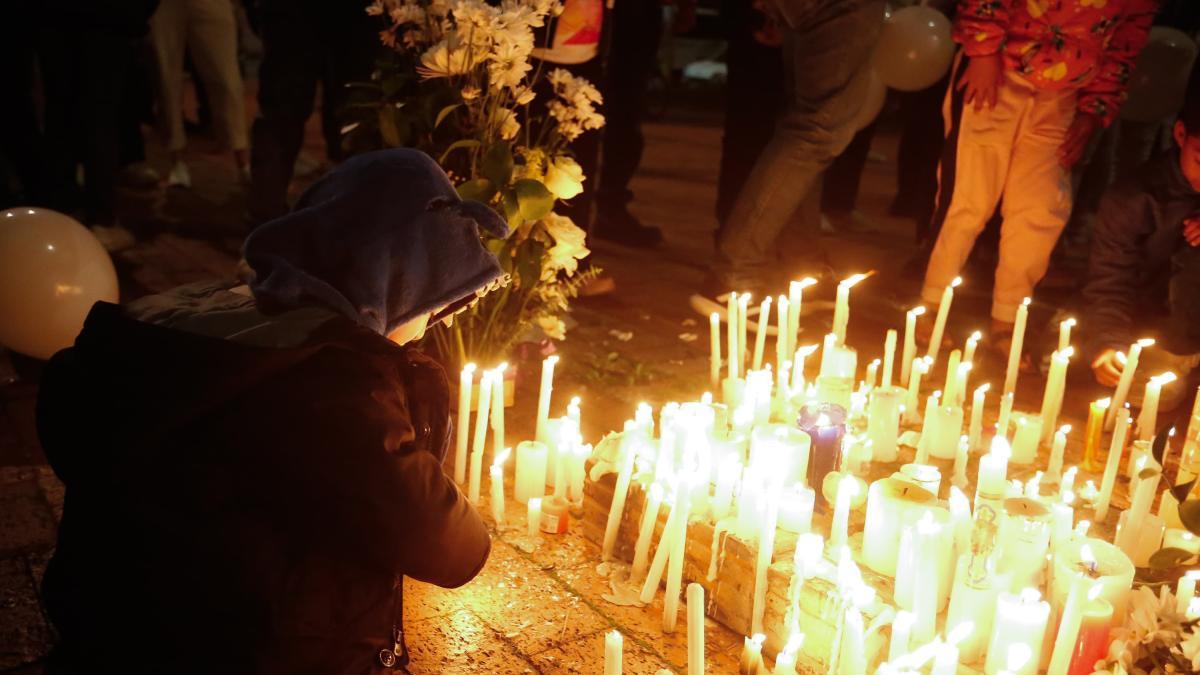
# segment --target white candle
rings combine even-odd
[[[1054,435],[1048,467],[1045,476],[1048,483],[1060,483],[1066,443],[1067,443],[1067,435],[1072,428],[1070,424],[1065,424],[1060,427]]]
[[[721,459],[716,475],[714,494],[710,507],[715,521],[720,521],[729,515],[732,503],[733,491],[741,472],[741,462],[738,456],[730,454]]]
[[[906,320],[903,346],[901,356],[901,382],[908,380],[913,360],[916,356],[915,332],[917,319],[926,312],[924,305],[909,310],[906,314]]]
[[[739,673],[747,673],[756,674],[760,673],[763,668],[762,656],[761,655],[762,646],[766,639],[766,635],[761,633],[757,633],[750,637],[745,638],[739,666]]]
[[[558,355],[552,355],[543,360],[539,393],[535,432],[535,440],[545,443],[549,443],[549,437],[547,431],[547,426],[551,401],[555,366],[558,361]]]
[[[860,610],[856,607],[850,606],[845,610],[841,646],[837,671],[839,675],[866,675],[867,669],[867,658],[865,650],[865,631],[863,618]]]
[[[1003,499],[1006,493],[1008,485],[1007,478],[1007,470],[1010,451],[1006,441],[1001,437],[994,440],[991,447],[991,451],[980,458],[976,488],[975,503],[977,508],[981,501],[997,502]]]
[[[721,383],[721,340],[720,317],[717,312],[713,312],[710,316],[710,388],[715,392],[719,392]]]
[[[1073,354],[1073,348],[1068,347],[1064,350],[1056,352],[1052,355],[1041,411],[1041,418],[1043,422],[1040,442],[1048,442],[1056,424],[1058,415],[1060,411],[1065,388],[1065,381],[1070,358]]]
[[[1049,604],[1042,600],[1037,589],[1027,588],[1016,595],[1001,591],[998,596],[996,613],[985,670],[988,675],[995,675],[1003,670],[1011,671],[1013,675],[1033,675],[1037,674],[1050,609]],[[1009,655],[1014,649],[1025,658],[1013,659]]]
[[[915,559],[914,571],[920,571],[914,575],[912,607],[916,618],[913,634],[920,642],[931,641],[936,633],[936,625],[939,601],[940,568],[938,551],[943,547],[938,540],[943,536],[943,526],[934,520],[932,512],[926,512],[915,526]]]
[[[739,326],[739,301],[737,292],[731,292],[728,297],[727,310],[728,350],[727,362],[729,379],[736,380],[739,376],[740,367],[739,358],[740,351],[738,342]]]
[[[880,363],[881,363],[879,359],[875,359],[868,364],[864,380],[867,388],[872,389],[876,387],[876,380]]]
[[[640,581],[646,573],[649,561],[649,548],[663,499],[663,491],[660,483],[652,483],[647,490],[642,517],[640,523],[638,537],[635,544],[634,560],[630,575],[630,580],[636,583]]]
[[[834,551],[847,544],[850,508],[853,500],[858,494],[859,486],[857,476],[847,474],[842,476],[838,483],[834,514],[831,529],[829,543]]]
[[[604,675],[622,675],[623,663],[623,636],[618,630],[613,630],[605,633],[605,648]]]
[[[815,491],[805,486],[801,483],[796,483],[781,494],[778,515],[778,527],[788,532],[799,534],[810,533],[815,500]]]
[[[956,488],[961,490],[967,488],[968,484],[968,480],[966,470],[968,462],[969,446],[969,438],[966,436],[961,436],[958,445],[953,467],[952,485]]]
[[[996,428],[996,435],[1002,437],[1007,438],[1014,401],[1014,393],[1010,392],[1002,396],[997,419]]]
[[[1081,625],[1084,606],[1088,600],[1088,593],[1094,586],[1098,594],[1101,587],[1082,577],[1075,577],[1070,584],[1070,590],[1062,611],[1053,643],[1051,656],[1046,675],[1066,675],[1072,658],[1075,653]]]
[[[1074,318],[1068,318],[1060,322],[1059,332],[1058,351],[1064,351],[1070,344],[1071,330],[1077,323]]]
[[[936,434],[937,424],[939,420],[936,411],[939,407],[941,392],[936,390],[927,397],[923,418],[923,423],[920,437],[916,451],[915,464],[927,464],[931,446]]]
[[[954,587],[949,604],[945,625],[949,631],[962,631],[963,635],[958,643],[961,659],[964,663],[971,664],[979,660],[990,637],[995,610],[997,590],[989,563],[984,559],[967,553],[958,559],[954,579]],[[969,625],[969,629],[961,628]]]
[[[888,329],[886,334],[882,367],[882,375],[880,383],[880,387],[890,387],[893,382],[893,376],[895,353],[898,335],[896,329]]]
[[[636,442],[642,438],[637,432],[637,423],[631,420],[625,423],[623,436],[619,446],[618,472],[605,530],[602,548],[602,560],[606,561],[611,560],[633,472],[636,453]]]
[[[687,479],[679,481],[676,487],[677,491],[683,493],[683,497],[677,497],[672,516],[675,510],[681,511],[671,538],[668,544],[670,549],[667,571],[667,581],[664,599],[663,630],[667,633],[674,632],[677,620],[679,599],[681,588],[683,567],[685,560],[687,529],[691,506],[691,484]]]
[[[958,365],[955,392],[955,404],[961,406],[965,404],[965,398],[968,387],[969,377],[974,365],[968,362],[963,362]]]
[[[460,384],[458,404],[458,415],[456,437],[455,466],[455,482],[461,485],[466,482],[468,461],[467,454],[470,430],[470,412],[474,373],[477,366],[473,363],[467,363],[460,373]]]
[[[789,352],[794,351],[799,331],[799,321],[802,304],[803,290],[817,283],[816,279],[810,277],[799,281],[792,281],[789,285],[788,328]]]
[[[872,445],[872,460],[882,462],[896,462],[898,454],[898,437],[902,405],[905,393],[903,388],[884,385],[873,390],[870,395],[867,420],[868,424],[868,437]]]
[[[673,551],[676,534],[681,519],[686,519],[687,490],[683,488],[683,481],[677,481],[675,487],[675,499],[659,542],[641,590],[640,597],[643,603],[648,604],[653,598],[662,580],[670,556]]]
[[[953,299],[953,289],[962,283],[961,277],[956,277],[944,290],[939,306],[926,355],[936,364],[949,313]]]
[[[546,480],[548,448],[542,443],[534,441],[525,441],[518,444],[516,450],[516,465],[514,487],[514,498],[521,503],[527,503],[531,498],[544,496]]]
[[[492,390],[493,398],[491,408],[491,426],[493,433],[493,457],[506,447],[505,412],[505,386],[504,373],[507,368],[507,363],[501,363],[494,371]]]
[[[803,392],[806,386],[805,377],[805,364],[807,357],[816,351],[818,346],[814,344],[798,348],[795,352],[792,364],[791,375],[792,378],[791,387],[793,391],[798,393]]]
[[[505,517],[505,502],[503,465],[511,451],[506,448],[497,455],[489,471],[491,486],[491,508],[494,521],[498,527],[504,523]]]
[[[982,337],[982,333],[979,331],[974,331],[968,338],[962,359],[963,363],[973,363],[977,347]]]
[[[486,371],[481,376],[477,408],[476,426],[474,434],[472,450],[469,462],[468,491],[468,499],[475,504],[479,503],[482,463],[490,417],[490,408],[493,396],[492,391],[494,372]]]
[[[749,350],[748,337],[748,321],[749,303],[752,296],[748,293],[744,293],[738,296],[738,321],[737,325],[738,331],[738,349],[737,353],[733,358],[737,358],[739,365],[739,373],[743,370],[746,364],[747,354]]]
[[[527,505],[527,536],[533,538],[537,538],[539,534],[541,515],[542,497],[533,497],[528,500]]]
[[[1149,441],[1153,440],[1156,430],[1159,402],[1161,395],[1162,387],[1176,380],[1176,375],[1170,371],[1148,379],[1143,398],[1143,405],[1137,421],[1137,439]]]
[[[752,367],[755,371],[761,369],[765,352],[767,328],[770,322],[772,296],[766,296],[760,304],[757,325],[755,344],[752,362]]]
[[[926,427],[932,426],[933,435],[928,446],[929,455],[938,459],[955,459],[959,448],[962,431],[964,413],[962,407],[949,401],[943,396],[941,405],[934,408],[930,417],[926,422]]]
[[[920,414],[918,408],[918,397],[921,377],[928,369],[928,360],[924,358],[920,358],[915,360],[912,365],[908,388],[906,406],[906,410],[905,419],[913,421],[919,419]]]
[[[1154,528],[1148,521],[1156,517],[1148,515],[1161,478],[1161,470],[1156,466],[1149,466],[1144,463],[1131,487],[1131,505],[1120,517],[1114,540],[1114,544],[1123,550],[1133,561],[1136,565],[1145,566],[1150,553],[1158,549],[1162,534],[1162,525],[1157,525],[1157,541],[1153,541],[1150,548],[1140,545]]]
[[[901,478],[890,477],[875,481],[868,489],[862,548],[862,559],[865,565],[881,575],[896,577],[901,533],[904,527],[916,522],[923,513],[935,506],[937,497],[930,491]]]
[[[777,328],[776,351],[776,371],[782,371],[785,362],[790,362],[790,357],[793,351],[791,341],[795,336],[789,336],[788,329],[788,323],[790,315],[789,299],[783,295],[779,295],[777,299]]]
[[[1130,424],[1129,420],[1130,416],[1128,407],[1122,407],[1117,414],[1114,431],[1108,457],[1106,462],[1099,495],[1095,503],[1094,512],[1094,519],[1102,524],[1106,518],[1122,452],[1129,429]]]
[[[704,587],[697,583],[690,583],[687,587],[686,595],[687,603],[687,633],[688,675],[704,675],[705,671],[705,596]]]
[[[931,671],[931,675],[956,675],[958,670],[958,665],[960,652],[957,646],[953,644],[940,644],[936,650],[933,665]]]
[[[1025,330],[1028,316],[1028,308],[1031,302],[1031,298],[1025,298],[1017,310],[1008,357],[1003,393],[1008,394],[1014,392],[1018,375]]]
[[[832,325],[832,331],[837,337],[838,345],[844,344],[849,317],[849,292],[852,287],[868,276],[864,274],[856,274],[838,283],[834,315]]]
[[[1052,562],[1054,571],[1051,577],[1051,598],[1055,607],[1060,610],[1064,605],[1073,579],[1082,576],[1092,582],[1100,584],[1102,589],[1097,597],[1111,603],[1117,617],[1125,617],[1135,571],[1135,565],[1120,549],[1104,540],[1077,535],[1057,549]]]
[[[958,367],[961,362],[961,352],[956,349],[951,352],[947,363],[945,384],[943,388],[944,396],[947,405],[952,405],[956,400],[955,392],[958,382]]]
[[[1143,349],[1155,344],[1155,340],[1146,338],[1137,341],[1131,345],[1128,354],[1124,359],[1124,363],[1120,379],[1114,392],[1106,421],[1106,429],[1113,430],[1116,412],[1124,406],[1140,359],[1140,355]],[[1118,351],[1118,359],[1121,355]]]
[[[1012,443],[1012,453],[1010,459],[1011,464],[1024,465],[1030,465],[1036,460],[1039,442],[1044,421],[1040,415],[1030,415],[1018,414],[1016,418],[1016,429]]]
[[[888,662],[894,662],[909,653],[909,648],[911,632],[916,620],[915,614],[906,610],[897,611],[893,620],[888,656]]]
[[[765,514],[759,536],[751,619],[752,633],[763,633],[763,621],[765,613],[768,581],[768,570],[773,556],[778,514],[779,501],[782,485],[781,477],[776,471],[776,475],[768,477],[765,495]]]
[[[983,415],[986,405],[986,395],[990,388],[990,383],[985,383],[975,389],[972,400],[972,408],[968,431],[969,446],[969,450],[973,451],[977,451],[982,448],[982,426]]]
[[[1197,578],[1200,578],[1200,571],[1193,570],[1186,573],[1179,579],[1176,589],[1176,611],[1182,614],[1186,615],[1195,593]]]

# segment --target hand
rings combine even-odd
[[[962,78],[956,88],[960,91],[964,91],[964,103],[974,103],[975,110],[989,109],[995,106],[997,100],[998,90],[1003,78],[1004,70],[1003,58],[999,52],[994,54],[970,58]]]
[[[1117,386],[1124,369],[1125,359],[1114,349],[1109,348],[1100,353],[1093,362],[1091,366],[1096,380],[1099,384],[1106,386]]]
[[[1063,168],[1071,169],[1082,156],[1086,147],[1092,136],[1102,125],[1100,120],[1096,115],[1085,113],[1077,113],[1068,130],[1058,152],[1059,161]]]
[[[1192,247],[1196,247],[1200,246],[1200,215],[1196,215],[1185,219],[1183,233],[1185,239]]]

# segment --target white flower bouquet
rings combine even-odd
[[[1189,618],[1178,611],[1175,595],[1164,585],[1157,594],[1145,585],[1133,590],[1130,601],[1130,613],[1125,625],[1114,630],[1107,658],[1097,663],[1094,672],[1103,675],[1167,675],[1173,673],[1200,673],[1200,621]]]
[[[505,289],[488,295],[448,326],[435,327],[428,335],[445,363],[455,369],[468,360],[497,361],[530,326],[540,326],[548,336],[561,340],[564,330],[561,318],[589,274],[579,272],[578,262],[588,254],[584,232],[568,218],[553,212],[557,202],[580,194],[585,177],[568,146],[583,133],[602,127],[601,96],[592,84],[561,69],[545,69],[536,58],[537,34],[561,12],[560,0],[501,0],[497,5],[481,0],[374,0],[366,10],[385,22],[379,37],[389,49],[369,82],[355,84],[351,108],[357,120],[344,129],[351,151],[383,147],[416,147],[436,158],[455,182],[462,197],[487,202],[507,219],[512,234],[506,239],[484,239],[512,280]]]

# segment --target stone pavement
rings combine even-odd
[[[556,410],[571,395],[582,395],[585,436],[593,442],[633,413],[637,401],[694,400],[707,384],[708,324],[687,306],[688,295],[700,282],[710,261],[720,128],[715,124],[694,120],[647,124],[647,153],[633,187],[637,197],[632,209],[648,222],[664,227],[665,247],[652,253],[597,244],[596,262],[614,276],[619,290],[610,296],[577,302],[573,315],[577,324],[563,344]],[[405,598],[413,673],[595,673],[603,651],[603,632],[617,626],[626,636],[627,673],[685,668],[685,630],[668,637],[660,633],[661,596],[649,610],[613,606],[600,598],[605,585],[595,570],[599,556],[595,547],[573,534],[528,553],[511,534],[503,533],[480,577],[462,589],[448,591],[415,584]],[[38,601],[37,586],[54,541],[63,492],[41,455],[33,423],[37,373],[21,367],[27,378],[0,388],[0,672],[40,673],[39,662],[55,639]],[[224,159],[198,151],[193,158],[194,191],[131,200],[144,216],[129,218],[145,239],[138,247],[116,256],[125,299],[195,280],[233,274],[238,244],[236,232],[242,196]],[[913,250],[910,222],[883,216],[894,192],[894,170],[891,162],[872,162],[866,167],[859,207],[876,221],[879,231],[817,238],[801,243],[824,246],[838,272],[880,271],[855,290],[849,334],[863,364],[880,354],[885,328],[902,326],[902,312],[914,303],[916,283],[898,272]],[[987,326],[987,282],[970,279],[956,300],[947,335],[961,342],[973,329]],[[708,629],[711,673],[734,670],[741,638],[710,622]],[[1076,364],[1063,417],[1079,425],[1085,402],[1098,397],[1085,368]],[[535,393],[524,385],[509,416],[513,439],[530,426]],[[1017,409],[1035,409],[1040,403],[1042,378],[1022,376]],[[1047,343],[1051,332],[1040,330],[1054,307],[1037,307],[1028,341],[1036,348]],[[827,329],[828,316],[807,320],[804,342],[817,342]],[[997,381],[1004,366],[996,360],[984,362],[972,382]],[[886,129],[876,139],[875,152],[894,157],[896,135]],[[521,524],[525,513],[510,503],[509,517]],[[309,151],[320,152],[310,133]]]

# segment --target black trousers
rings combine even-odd
[[[322,92],[322,129],[329,158],[335,161],[342,159],[341,130],[343,120],[341,111],[347,101],[346,83],[368,80],[380,47],[377,33],[385,26],[381,18],[368,16],[360,3],[326,2],[319,0],[263,0],[257,13],[264,50],[259,76],[258,113],[252,128],[251,184],[248,208],[252,218],[260,222],[282,215],[288,211],[287,193],[293,174],[294,165],[303,141],[305,124],[312,113],[318,82]]]

